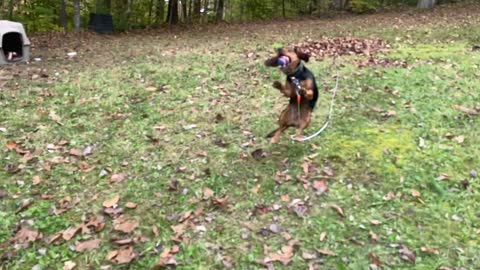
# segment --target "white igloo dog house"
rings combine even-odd
[[[24,28],[22,24],[20,23],[4,20],[0,20],[0,65],[11,63],[25,62],[29,61],[30,55],[30,42],[27,36]]]

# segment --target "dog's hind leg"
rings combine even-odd
[[[311,112],[308,112],[304,118],[300,120],[300,121],[297,132],[296,133],[296,140],[301,142],[303,137],[302,138],[303,130],[306,129],[308,127],[311,120]]]
[[[275,132],[271,140],[271,143],[275,144],[279,142],[280,137],[284,131],[289,127],[287,126],[282,126],[278,128]]]

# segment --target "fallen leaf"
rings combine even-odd
[[[416,257],[415,253],[408,249],[405,245],[401,245],[399,251],[400,258],[413,264],[417,263],[416,262]]]
[[[72,270],[76,267],[76,263],[75,263],[71,261],[67,261],[64,263],[63,270]]]
[[[110,182],[111,184],[120,182],[124,181],[127,177],[128,175],[125,173],[121,173],[117,174],[113,174],[110,179]]]
[[[7,145],[5,145],[8,150],[12,150],[16,149],[18,145],[17,144],[15,141],[10,141],[5,144]]]
[[[214,195],[214,191],[207,187],[203,188],[203,200],[207,200],[213,196]]]
[[[126,208],[131,209],[135,209],[137,206],[137,204],[132,202],[127,202],[125,205]]]
[[[147,91],[152,92],[157,91],[158,88],[154,86],[149,86],[144,89]]]
[[[388,192],[387,195],[386,195],[382,198],[387,201],[389,201],[395,199],[396,196],[395,195],[393,192]]]
[[[371,220],[371,224],[374,225],[380,225],[382,222],[378,220]]]
[[[328,185],[325,180],[321,180],[319,181],[315,180],[313,184],[313,188],[316,190],[316,194],[318,195],[322,195],[324,193],[328,190]]]
[[[81,227],[80,226],[76,226],[74,227],[70,227],[63,231],[62,234],[63,239],[67,241],[73,238],[78,231],[79,231]]]
[[[115,261],[119,264],[124,264],[129,263],[135,259],[136,257],[136,255],[134,251],[132,246],[129,247],[125,249],[120,249],[115,257]]]
[[[134,243],[134,239],[132,238],[117,239],[113,238],[112,241],[114,244],[119,245],[128,245]]]
[[[81,252],[93,250],[99,248],[100,244],[100,240],[98,239],[92,239],[83,242],[79,242],[75,247],[75,249],[77,252]]]
[[[130,233],[134,231],[139,225],[139,224],[137,221],[128,219],[124,216],[122,216],[114,220],[113,224],[114,226],[114,230],[119,231],[126,233]]]
[[[373,264],[380,267],[381,266],[381,262],[379,258],[373,253],[369,253],[368,255],[372,264]]]
[[[377,234],[374,233],[370,231],[369,233],[371,241],[376,242],[378,241],[378,237]]]
[[[35,230],[26,227],[22,227],[15,235],[13,238],[13,240],[15,243],[23,245],[36,241],[42,237],[42,234]]]
[[[302,254],[302,258],[305,260],[313,260],[317,258],[318,257],[314,254],[306,252],[303,252]]]
[[[156,269],[165,267],[170,266],[176,266],[177,264],[174,254],[171,254],[171,249],[169,248],[165,248],[160,255],[159,259],[155,265],[155,267]]]
[[[438,255],[441,253],[438,250],[426,247],[421,247],[421,251],[432,254]]]
[[[443,174],[439,174],[441,175],[436,178],[436,179],[440,181],[445,180],[449,180],[451,178],[448,174],[444,173],[441,173]]]
[[[269,254],[265,260],[266,263],[271,262],[277,261],[282,263],[284,265],[288,265],[291,261],[293,257],[294,253],[293,252],[293,247],[291,246],[284,246],[281,251],[283,252],[279,253],[273,253]]]
[[[329,249],[328,247],[325,247],[321,250],[317,250],[320,254],[330,256],[337,256],[337,254],[336,254]]]
[[[34,176],[32,182],[33,185],[39,185],[42,181],[41,177],[37,175],[38,176]]]
[[[115,195],[114,197],[105,201],[104,200],[103,206],[106,208],[110,208],[116,206],[118,202],[120,197],[119,195]]]
[[[34,199],[23,199],[19,207],[16,212],[17,213],[19,213],[25,210],[32,205],[34,201],[32,200]]]
[[[327,235],[327,233],[326,232],[322,232],[320,235],[320,240],[319,238],[320,242],[323,242],[325,239]]]
[[[152,225],[152,231],[155,237],[158,237],[159,235],[158,227],[154,225],[153,227]]]
[[[330,207],[336,211],[341,217],[345,217],[345,216],[344,212],[342,208],[336,205],[331,205]]]
[[[465,137],[463,136],[457,136],[459,137],[455,137],[454,139],[457,143],[461,144],[464,143],[465,139]]]
[[[111,261],[113,259],[118,255],[118,250],[114,250],[112,251],[111,251],[107,254],[106,259],[107,260]]]
[[[420,192],[418,190],[414,189],[413,189],[411,190],[411,194],[413,197],[417,197],[416,198],[421,196]]]
[[[82,157],[83,155],[83,154],[82,150],[76,149],[71,149],[69,152],[70,155],[77,157]]]
[[[459,110],[467,114],[472,115],[480,115],[480,109],[478,108],[468,108],[463,106],[457,105],[453,105],[453,108],[457,110]]]

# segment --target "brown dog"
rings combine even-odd
[[[265,61],[265,65],[272,67],[280,66],[281,71],[286,74],[286,81],[285,85],[276,80],[272,85],[284,95],[290,98],[289,104],[281,113],[279,119],[279,128],[270,133],[267,138],[272,137],[271,142],[277,143],[282,133],[288,128],[293,126],[297,128],[296,139],[300,141],[302,137],[303,130],[308,127],[311,120],[311,114],[318,98],[318,90],[315,78],[312,72],[303,65],[302,61],[308,62],[310,55],[301,52],[296,47],[294,50],[284,49],[278,49],[276,56]],[[282,66],[279,63],[279,59],[281,60]],[[286,60],[282,62],[285,58]]]

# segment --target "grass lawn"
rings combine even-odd
[[[143,32],[105,36],[86,35],[80,44],[74,37],[38,36],[34,56],[42,58],[38,63],[0,68],[0,147],[0,269],[56,269],[76,265],[76,269],[152,269],[154,265],[182,269],[367,269],[434,269],[441,267],[480,269],[480,183],[476,172],[480,170],[480,91],[480,51],[472,51],[472,46],[480,43],[480,5],[445,7],[429,13],[408,12],[358,16],[325,20],[292,21]],[[287,101],[271,85],[274,80],[284,78],[278,70],[264,67],[263,62],[278,47],[309,39],[345,36],[384,39],[391,47],[383,57],[408,61],[408,67],[358,67],[357,60],[363,56],[341,56],[332,68],[330,58],[313,60],[306,65],[316,74],[321,91],[313,122],[306,133],[311,134],[321,126],[326,116],[335,73],[341,76],[332,124],[322,135],[303,144],[290,141],[291,128],[275,146],[263,137],[276,127],[277,115]],[[73,59],[66,56],[71,50],[79,53]]]

